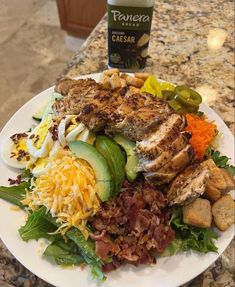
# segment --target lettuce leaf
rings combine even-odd
[[[76,245],[79,252],[73,259],[71,251],[66,254],[64,252],[62,257],[62,252],[61,248],[64,249],[66,245],[58,245],[56,242],[62,238],[60,234],[52,235],[47,233],[53,232],[60,226],[46,209],[44,206],[37,210],[33,211],[29,216],[27,221],[25,225],[19,229],[19,233],[23,240],[27,241],[33,239],[45,238],[49,240],[54,241],[54,243],[47,253],[48,254],[52,254],[52,251],[60,253],[60,256],[56,257],[54,252],[54,258],[56,262],[62,262],[59,264],[65,264],[66,260],[71,262],[73,261],[78,263],[81,259],[77,255],[81,256],[83,258],[83,262],[86,262],[91,268],[91,272],[93,277],[100,280],[105,280],[105,276],[102,271],[102,262],[100,258],[96,255],[94,242],[90,239],[86,240],[82,234],[79,230],[75,228],[71,228],[65,235],[65,237],[69,242],[73,242],[73,246]]]
[[[76,244],[83,253],[91,259],[94,259],[94,261],[100,262],[100,258],[96,255],[95,250],[95,246],[94,241],[88,238],[86,241],[85,239],[81,232],[77,229],[75,228],[71,228],[66,234],[66,236]]]
[[[22,169],[21,174],[20,175],[22,179],[31,179],[33,176],[31,172],[29,171],[31,170],[26,169]]]
[[[102,271],[102,264],[103,264],[100,258],[96,255],[95,250],[95,246],[94,242],[90,239],[85,240],[84,236],[82,234],[78,229],[74,228],[72,228],[66,233],[66,237],[67,237],[71,240],[78,246],[79,250],[83,257],[86,263],[91,266],[91,273],[94,278],[104,281],[106,278],[103,272]]]
[[[185,251],[194,250],[203,253],[213,252],[217,252],[218,249],[214,243],[214,239],[218,239],[216,233],[212,230],[208,228],[201,228],[189,225],[184,223],[182,219],[182,216],[180,212],[175,212],[173,215],[170,223],[172,228],[176,231],[176,239],[178,240],[177,245],[174,243],[176,245],[170,246],[171,250],[167,251],[174,254],[173,251],[176,252],[180,250]]]
[[[36,210],[29,214],[26,224],[19,229],[19,233],[21,237],[24,241],[28,241],[32,239],[38,240],[40,238],[45,238],[49,240],[54,240],[59,237],[61,236],[59,235],[54,235],[48,234],[56,231],[57,227],[52,223],[46,219],[46,208],[42,207],[37,210]]]
[[[16,186],[0,186],[0,198],[5,200],[11,203],[20,207],[21,208],[23,208],[23,206],[21,202],[25,197],[26,189],[29,188],[29,183],[27,182],[23,182]]]
[[[44,255],[47,257],[52,257],[58,265],[80,265],[81,263],[85,263],[84,259],[79,252],[78,248],[75,243],[70,240],[69,239],[66,243],[62,237],[60,240],[54,241],[49,245],[47,247],[45,251],[44,250]]]
[[[78,262],[86,262],[91,268],[91,272],[93,277],[100,280],[104,281],[106,278],[102,271],[102,267],[103,263],[100,258],[96,255],[94,242],[90,239],[86,240],[78,229],[72,228],[66,233],[65,238],[73,242],[77,247],[80,253],[75,256],[73,253],[69,252],[65,254],[65,252],[61,246],[54,242],[53,244],[47,252],[47,254],[55,252],[59,253],[58,257],[54,256],[55,260],[58,264],[69,264],[69,262],[72,264],[78,264]],[[38,209],[30,213],[27,220],[26,224],[19,229],[19,233],[21,237],[24,241],[28,241],[32,239],[38,240],[40,238],[45,238],[51,241],[56,241],[61,239],[61,235],[57,234],[50,234],[57,230],[60,225],[56,221],[51,215],[51,214],[47,212],[46,207],[43,206]],[[22,209],[26,208],[21,202],[25,197],[26,190],[25,189],[30,187],[30,182],[23,182],[16,186],[5,187],[3,186],[0,187],[0,198],[19,206]],[[31,175],[25,170],[25,178]]]
[[[160,257],[167,257],[171,256],[175,254],[179,251],[181,250],[181,248],[182,240],[178,238],[175,238],[165,249],[160,255]]]
[[[235,175],[235,166],[229,164],[229,158],[226,156],[222,156],[220,152],[218,151],[213,150],[211,147],[208,147],[205,154],[205,158],[208,159],[212,159],[216,165],[216,166],[220,168],[224,168],[226,170],[233,176]]]

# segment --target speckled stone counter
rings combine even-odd
[[[210,0],[206,1],[196,0],[180,1],[158,0],[155,7],[149,53],[146,70],[155,74],[160,78],[179,84],[187,84],[200,91],[205,101],[219,114],[234,133],[234,51],[234,1],[225,0]],[[78,51],[65,70],[61,75],[70,77],[99,72],[107,68],[107,37],[106,16],[88,38],[82,49]],[[206,271],[185,286],[196,287],[230,287],[235,286],[234,275],[234,256],[235,240],[231,244],[215,263]],[[39,279],[19,264],[0,242],[0,287],[52,286]]]

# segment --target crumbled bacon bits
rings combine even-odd
[[[124,190],[115,198],[110,199],[108,202],[103,203],[101,209],[92,220],[92,225],[97,231],[90,236],[95,240],[96,252],[97,255],[104,259],[112,255],[113,261],[104,266],[104,271],[108,272],[119,267],[122,263],[130,263],[135,265],[156,263],[156,255],[161,253],[174,238],[174,232],[168,224],[170,216],[170,212],[166,205],[166,200],[163,194],[147,184],[146,182],[140,181],[133,184],[125,183]]]
[[[58,125],[54,123],[55,124],[48,129],[49,131],[52,135],[53,142],[54,141],[58,140]]]
[[[15,184],[19,185],[22,181],[21,180],[21,175],[19,175],[15,178],[17,179],[13,179],[9,178],[8,181],[10,185],[14,185]]]
[[[21,161],[24,160],[28,161],[30,160],[30,156],[28,152],[25,151],[20,149],[17,153],[13,152],[11,152],[11,156],[9,157],[14,158],[16,158],[17,161]]]
[[[11,139],[14,143],[15,144],[17,145],[18,144],[20,139],[26,137],[28,137],[27,133],[17,133],[15,134],[10,137]]]

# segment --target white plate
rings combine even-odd
[[[104,287],[151,287],[156,286],[163,287],[175,287],[185,283],[198,275],[211,265],[227,247],[235,234],[232,227],[225,232],[220,234],[217,243],[219,250],[218,254],[214,253],[210,253],[205,255],[194,253],[186,253],[166,258],[159,259],[156,265],[151,267],[144,266],[136,268],[130,265],[126,265],[116,271],[109,273],[107,281],[101,285]],[[78,267],[64,269],[51,263],[41,256],[41,252],[39,252],[39,242],[32,240],[27,243],[21,240],[18,233],[19,227],[24,224],[24,211],[13,211],[10,204],[0,199],[0,236],[3,241],[12,254],[28,269],[39,277],[52,284],[58,287],[93,287],[99,285],[91,279],[88,268],[82,270]],[[7,123],[0,134],[0,147],[6,138],[17,132],[25,131],[29,129],[34,122],[31,117],[33,112],[47,100],[53,91],[53,86],[36,96],[23,106]],[[234,163],[234,138],[229,129],[217,114],[203,102],[200,109],[205,112],[209,119],[215,121],[218,127],[219,131],[223,132],[223,136],[220,140],[220,151],[231,158],[231,163]],[[14,178],[17,172],[7,167],[0,161],[0,185],[8,185],[7,178]],[[99,80],[99,74],[93,74],[85,77],[90,77]]]

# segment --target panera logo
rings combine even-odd
[[[114,22],[120,21],[121,22],[129,22],[142,23],[146,23],[150,22],[150,16],[143,14],[134,14],[136,15],[130,14],[126,14],[119,12],[121,11],[115,10],[111,10],[111,14],[112,12]]]

